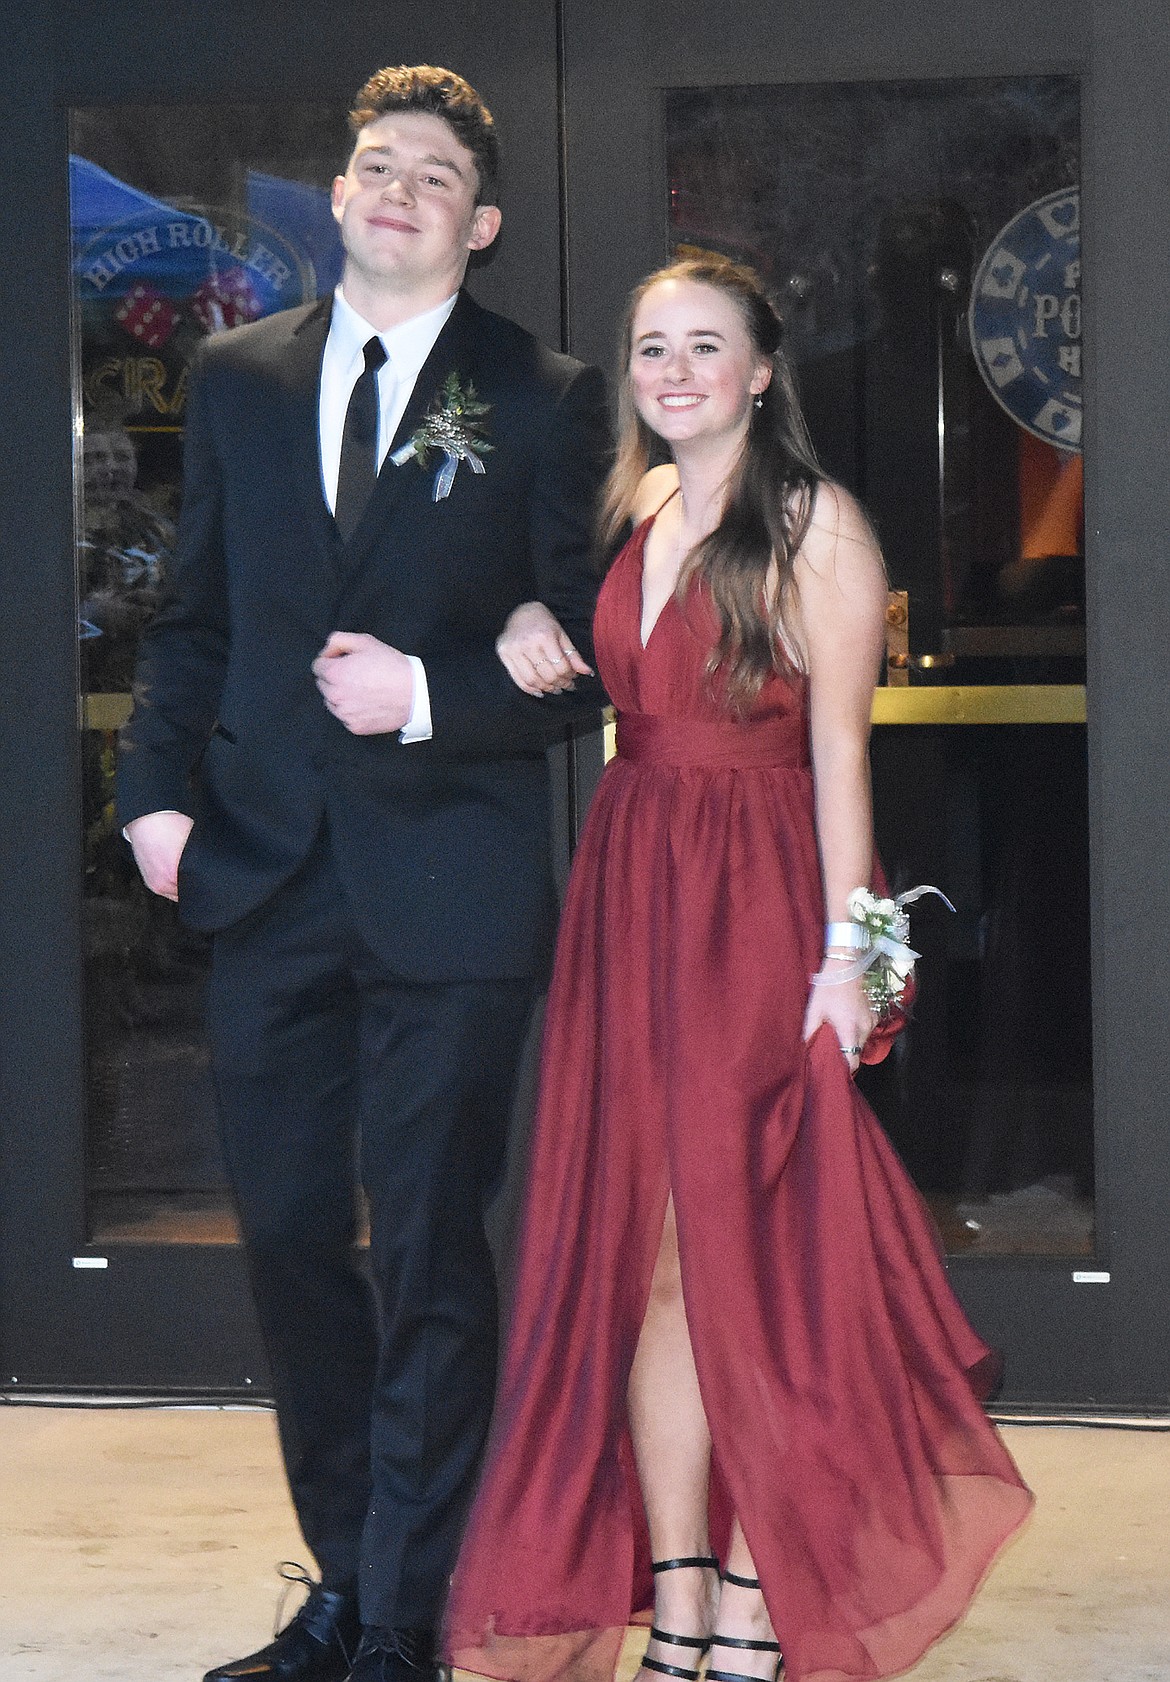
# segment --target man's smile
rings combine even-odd
[[[376,213],[367,219],[370,226],[408,233],[416,233],[420,231],[415,225],[404,219],[380,213]]]

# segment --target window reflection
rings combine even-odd
[[[205,940],[182,929],[173,906],[144,890],[117,829],[112,802],[118,728],[128,714],[138,638],[158,603],[174,541],[181,487],[182,432],[190,360],[203,338],[332,290],[342,261],[327,191],[345,148],[344,126],[333,106],[88,107],[71,113],[70,187],[78,438],[78,621],[83,708],[82,813],[88,1085],[87,1181],[90,1236],[102,1240],[234,1241],[235,1229],[218,1149],[202,1012],[207,953]]]
[[[769,281],[784,311],[810,426],[826,469],[858,492],[878,524],[895,584],[911,591],[910,665],[920,682],[1083,682],[1083,525],[1080,463],[1072,428],[1030,433],[1002,406],[1024,382],[1012,381],[993,396],[972,344],[972,287],[984,258],[1004,257],[1005,231],[1028,207],[1055,195],[1075,198],[1079,174],[1079,84],[1074,77],[1053,77],[673,91],[665,96],[671,240],[711,245],[755,263]],[[1064,274],[1079,249],[1079,216],[1053,236],[1047,258],[1053,309],[1028,345],[1075,353],[1079,399],[1079,267],[1068,289]],[[1033,265],[1006,279],[998,328],[989,329],[986,304],[975,341],[1012,332],[1008,307],[1024,292],[1014,323],[1035,319],[1035,279],[1047,256],[1034,236],[1030,245],[1010,241]],[[1039,358],[1020,347],[1029,372]]]

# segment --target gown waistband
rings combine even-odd
[[[809,759],[805,719],[799,712],[783,718],[739,722],[732,719],[709,721],[620,712],[617,716],[617,756],[641,764],[718,769],[751,769],[773,767],[808,769]]]

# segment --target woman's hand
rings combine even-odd
[[[846,968],[857,958],[856,954],[845,960],[826,959],[820,973],[828,978],[825,984],[815,984],[811,989],[804,1022],[804,1041],[809,1041],[822,1025],[829,1025],[846,1060],[851,1074],[855,1073],[860,1065],[860,1054],[874,1025],[874,1017],[868,1002],[861,977],[842,982],[833,982],[833,970]]]
[[[577,652],[559,623],[543,603],[534,601],[521,604],[513,611],[496,643],[497,653],[512,679],[526,693],[536,697],[559,693],[572,688],[575,675],[590,676],[592,671]]]

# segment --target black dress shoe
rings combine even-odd
[[[362,1635],[349,1677],[349,1682],[437,1682],[440,1668],[436,1662],[434,1630],[421,1628],[385,1629],[367,1628]]]
[[[344,1682],[350,1673],[361,1634],[356,1594],[329,1590],[314,1583],[302,1608],[269,1645],[246,1657],[217,1666],[205,1674],[204,1682],[301,1682]]]

